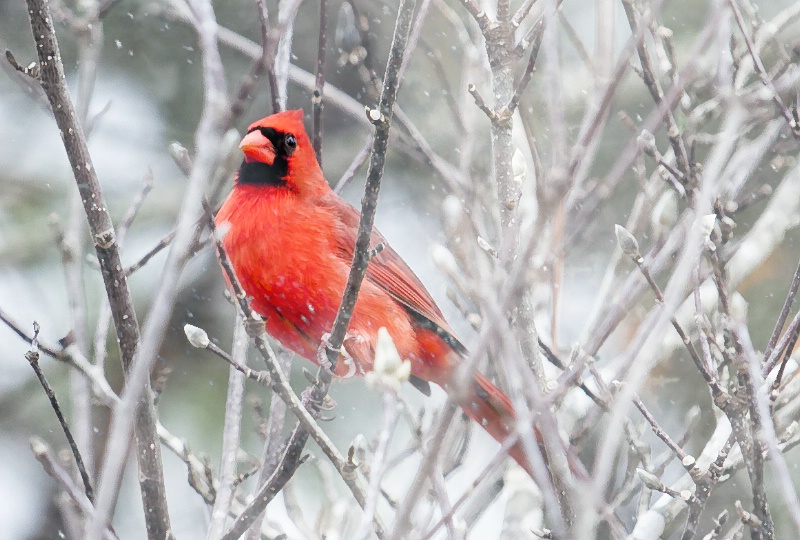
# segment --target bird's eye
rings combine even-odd
[[[284,146],[287,156],[290,156],[295,150],[297,146],[297,141],[295,136],[291,134],[287,134],[284,139]]]

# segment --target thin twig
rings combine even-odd
[[[766,346],[762,357],[766,360],[770,358],[777,343],[792,307],[793,302],[800,287],[800,263],[799,261],[791,282],[790,287],[772,333]]]
[[[664,116],[668,136],[677,160],[678,168],[687,180],[684,185],[691,190],[692,186],[688,184],[690,171],[688,154],[684,140],[674,115],[669,109]],[[658,77],[653,67],[648,50],[644,40],[638,40],[637,45],[637,53],[641,63],[644,82],[657,106],[661,105],[665,96]],[[645,23],[642,17],[637,20],[637,12],[632,0],[623,0],[622,4],[632,31],[644,30]]]
[[[764,85],[770,92],[774,101],[780,110],[795,138],[800,138],[800,127],[794,114],[792,114],[783,102],[768,73],[759,55],[755,45],[745,25],[745,22],[741,12],[735,0],[727,0],[732,10],[738,26],[745,40],[749,52],[752,58],[757,71]]]
[[[230,113],[226,122],[228,126],[232,125],[245,111],[256,93],[258,82],[266,71],[269,86],[273,112],[280,112],[277,81],[274,71],[275,43],[273,32],[270,28],[267,8],[264,0],[255,0],[261,31],[261,54],[254,61],[247,76],[241,82],[234,101],[230,107]]]
[[[503,464],[507,461],[508,451],[518,442],[518,436],[512,435],[502,444],[500,449],[495,455],[489,463],[481,472],[459,498],[452,504],[451,509],[442,516],[439,520],[420,540],[430,540],[446,522],[452,519],[459,508],[463,506],[475,492],[478,487]]]
[[[188,324],[184,326],[184,331],[191,345],[198,348],[205,348],[227,362],[231,368],[261,385],[268,386],[271,384],[270,374],[265,371],[260,371],[254,370],[245,365],[234,355],[229,354],[214,343],[210,341],[206,332],[199,328]]]
[[[38,341],[39,327],[38,323],[34,322],[34,333],[31,345],[31,349],[24,355],[33,369],[49,400],[52,408],[55,413],[67,440],[83,483],[86,496],[93,505],[94,503],[94,494],[91,480],[86,468],[80,451],[76,443],[69,426],[64,416],[57,398],[54,391],[47,380],[39,364],[39,352]]]
[[[282,434],[285,421],[287,406],[278,394],[274,393],[271,399],[268,417],[265,430],[265,442],[261,462],[261,469],[253,491],[257,491],[259,486],[267,484],[273,473],[277,470],[280,463],[284,440]],[[261,531],[266,518],[266,513],[262,512],[261,516],[254,522],[247,534],[247,540],[259,540],[261,536]],[[290,353],[285,352],[282,356],[278,357],[279,366],[285,371],[289,368]]]
[[[313,132],[312,141],[314,150],[318,163],[322,166],[322,126],[323,98],[325,81],[324,68],[326,52],[327,38],[328,0],[319,0],[319,28],[318,51],[315,80],[317,84],[312,97],[313,111],[312,115],[313,121]]]
[[[370,464],[370,472],[369,487],[367,493],[367,503],[358,533],[353,537],[358,540],[369,538],[372,518],[375,514],[379,497],[381,481],[386,471],[386,460],[389,443],[395,430],[398,418],[398,404],[396,392],[392,389],[386,387],[382,393],[383,406],[384,410],[383,419],[383,424],[380,431],[377,446]]]
[[[366,161],[369,156],[372,145],[372,138],[368,137],[365,141],[364,145],[360,151],[356,155],[348,167],[334,187],[334,192],[340,195],[343,190],[353,178]]]
[[[517,107],[524,91],[527,87],[531,79],[534,72],[537,58],[544,34],[545,24],[545,19],[543,18],[536,22],[537,27],[532,42],[532,47],[525,70],[519,82],[516,87],[513,95],[506,107],[509,113],[513,113]]]
[[[478,24],[481,30],[485,30],[492,22],[484,10],[481,8],[476,0],[462,0],[463,5]]]
[[[216,490],[216,495],[211,515],[211,522],[208,529],[207,539],[214,540],[221,538],[225,530],[226,520],[231,508],[231,503],[235,493],[237,476],[237,458],[240,447],[240,438],[245,379],[241,369],[232,364],[229,372],[223,433],[223,442],[221,460],[219,471],[219,484]],[[237,312],[234,325],[232,355],[233,362],[241,365],[246,362],[247,350],[249,342],[244,326],[243,316]]]

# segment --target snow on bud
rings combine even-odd
[[[365,375],[367,383],[375,387],[382,387],[398,393],[402,383],[408,380],[411,372],[411,361],[401,359],[390,335],[385,327],[381,327],[378,332],[373,370]]]
[[[483,237],[479,236],[477,238],[477,243],[480,248],[492,256],[492,257],[497,258],[498,254],[495,248],[486,240]]]
[[[798,431],[798,427],[800,426],[797,421],[792,421],[788,427],[784,431],[783,440],[788,441],[792,439]]]
[[[178,142],[174,141],[169,144],[169,152],[172,158],[184,174],[189,174],[192,168],[192,161],[188,150]]]
[[[463,204],[459,198],[453,195],[448,195],[444,200],[442,204],[442,210],[446,227],[450,230],[452,230],[456,228],[463,218],[464,212]]]
[[[734,292],[731,297],[730,308],[730,314],[733,319],[737,321],[745,321],[747,317],[748,303],[739,292]]]
[[[201,328],[189,324],[185,324],[184,329],[185,334],[190,344],[194,347],[204,349],[208,347],[210,343],[207,333]]]
[[[32,450],[35,456],[40,457],[46,455],[48,451],[48,447],[46,443],[41,439],[37,437],[32,437],[29,442]]]
[[[682,460],[682,465],[685,467],[691,467],[695,465],[696,461],[694,457],[690,455],[686,455]]]
[[[527,176],[527,163],[525,158],[519,147],[515,147],[514,153],[512,159],[512,173],[515,181],[521,185],[525,180]]]
[[[634,261],[638,262],[642,259],[639,249],[638,243],[634,236],[624,227],[616,223],[615,228],[615,233],[619,247],[623,253],[633,259]]]
[[[643,129],[637,140],[639,147],[645,149],[651,149],[655,148],[655,136],[651,132]]]
[[[716,215],[712,213],[713,214],[708,214],[699,218],[696,225],[701,237],[704,241],[708,241],[714,229],[716,222]]]
[[[478,313],[474,313],[474,312],[467,315],[467,322],[476,330],[480,328],[482,321],[481,317]]]
[[[692,406],[686,414],[684,423],[687,433],[692,433],[697,426],[701,417],[701,411],[700,407],[695,405],[696,406]]]
[[[242,159],[239,146],[242,136],[238,130],[232,128],[225,133],[219,146],[219,155],[222,161],[222,166],[227,170],[236,170]]]
[[[431,256],[436,267],[442,272],[448,275],[454,275],[458,273],[458,265],[455,258],[450,250],[446,247],[440,244],[434,244],[431,249]]]
[[[667,189],[659,199],[654,207],[651,220],[651,224],[654,230],[669,229],[674,226],[678,218],[678,209],[677,198],[675,192]]]

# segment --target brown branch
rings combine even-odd
[[[491,20],[483,9],[481,8],[476,0],[462,0],[463,5],[478,24],[482,31],[484,31],[492,24]]]
[[[389,132],[399,85],[399,73],[403,60],[412,20],[416,0],[403,0],[398,9],[398,14],[378,108],[369,110],[368,117],[375,127],[375,131],[362,206],[352,265],[340,307],[335,318],[327,348],[327,357],[331,366],[330,370],[321,369],[320,376],[324,388],[330,383],[332,371],[336,365],[340,351],[369,261],[370,242],[388,144]]]
[[[632,235],[623,227],[617,225],[616,229],[618,242],[623,253],[631,258],[635,263],[655,295],[656,299],[660,304],[664,304],[664,295],[646,265],[644,259],[640,253],[638,243]],[[709,386],[718,405],[727,399],[727,395],[721,387],[717,378],[708,366],[704,363],[690,339],[688,335],[682,327],[674,314],[670,321],[705,381]]]
[[[511,22],[514,27],[518,27],[521,23],[528,15],[536,0],[525,0],[513,16]]]
[[[129,370],[139,345],[139,326],[120,258],[115,232],[87,145],[85,136],[67,89],[63,65],[53,25],[53,20],[47,0],[27,0],[29,17],[41,68],[41,83],[50,103],[64,142],[88,220],[108,298],[110,303],[124,367]],[[136,412],[137,457],[139,461],[141,492],[149,537],[162,539],[170,536],[170,529],[159,444],[156,435],[155,409],[151,394],[147,391],[144,404]]]
[[[799,262],[792,279],[788,293],[769,340],[763,354],[764,361],[767,361],[771,356],[774,350],[792,307],[793,302],[800,287],[800,262]],[[789,355],[794,347],[788,347]],[[784,368],[785,361],[781,366],[781,374]],[[783,358],[787,358],[786,354]]]
[[[487,105],[474,84],[470,84],[468,87],[468,91],[473,98],[477,107],[487,116],[492,123],[499,122],[499,115]]]
[[[100,403],[109,408],[115,407],[119,402],[119,398],[107,381],[99,368],[91,363],[72,343],[59,347],[49,343],[40,338],[38,345],[39,350],[56,360],[67,363],[81,373],[92,385],[93,392]],[[213,504],[214,500],[213,480],[207,467],[198,457],[191,452],[186,444],[159,424],[157,428],[159,437],[162,444],[186,464],[188,472],[189,484],[208,504]],[[0,309],[0,320],[6,324],[11,330],[27,343],[32,343],[33,335],[24,330],[9,314]],[[81,492],[75,488],[76,493]],[[61,478],[55,478],[60,482]]]
[[[238,540],[256,520],[264,509],[289,481],[308,456],[301,455],[310,433],[298,422],[285,446],[286,450],[283,455],[280,464],[270,478],[256,493],[253,500],[237,518],[229,531],[223,536],[221,540]]]
[[[516,87],[513,95],[506,108],[509,114],[513,114],[517,107],[524,91],[527,87],[532,77],[534,71],[537,58],[544,34],[544,26],[545,19],[542,18],[537,21],[535,33],[532,42],[532,47],[526,67],[522,77]]]

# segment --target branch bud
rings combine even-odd
[[[434,244],[431,249],[431,256],[436,267],[442,272],[450,276],[458,274],[458,265],[455,258],[450,250],[446,247],[440,244]]]
[[[716,214],[709,214],[699,218],[696,223],[697,228],[703,241],[708,244],[710,241],[710,237],[714,230],[716,222]]]
[[[464,211],[463,205],[460,199],[453,195],[449,195],[443,200],[442,209],[445,225],[449,233],[455,230],[463,219]]]
[[[495,258],[498,258],[498,253],[496,249],[486,240],[483,237],[479,236],[477,238],[477,243],[480,248]]]
[[[642,258],[639,249],[638,243],[634,236],[624,227],[617,224],[615,227],[615,232],[618,244],[622,252],[638,263],[641,262]]]
[[[398,392],[402,383],[409,379],[411,372],[411,363],[407,360],[402,360],[386,327],[381,327],[378,332],[373,370],[365,375],[365,379],[369,385],[383,387],[392,391]]]
[[[663,491],[664,486],[662,482],[653,474],[641,468],[636,469],[637,474],[646,487],[654,491]]]
[[[190,324],[185,324],[184,328],[184,332],[190,344],[194,347],[204,349],[208,347],[210,343],[210,341],[206,331]]]

